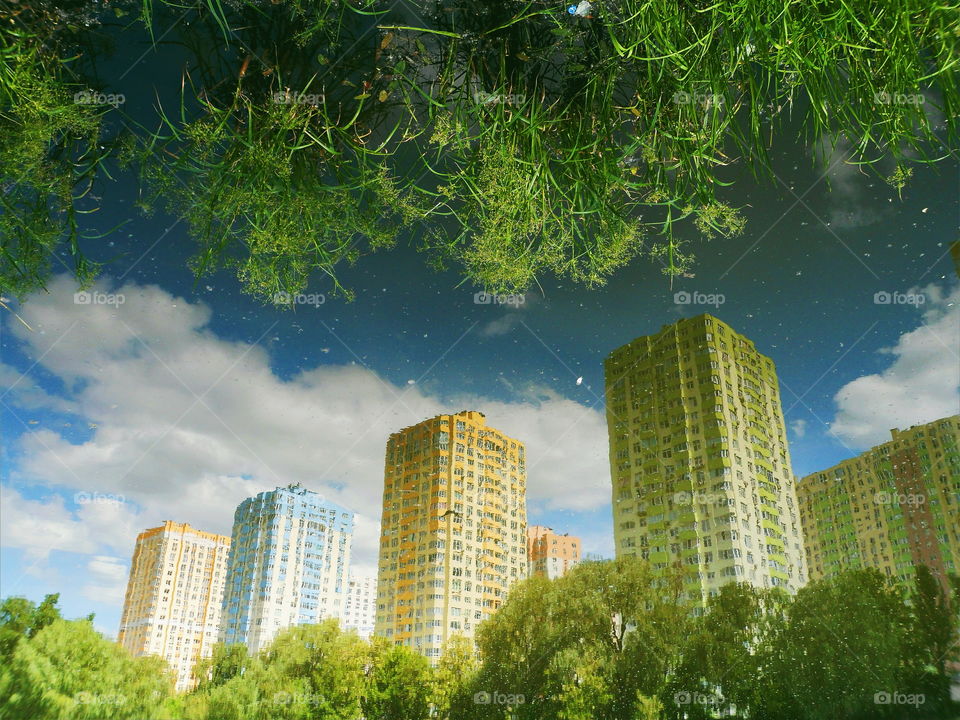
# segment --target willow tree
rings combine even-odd
[[[914,0],[872,2],[736,0],[731,2],[656,0],[594,1],[588,17],[571,16],[561,3],[533,0],[466,4],[439,0],[421,25],[384,26],[384,32],[406,32],[418,45],[410,57],[420,73],[411,79],[426,89],[435,153],[431,166],[439,178],[436,212],[454,219],[429,236],[425,247],[462,263],[469,278],[494,290],[521,290],[547,271],[595,286],[638,253],[648,253],[670,277],[690,271],[694,257],[687,246],[693,237],[733,236],[743,231],[745,218],[722,201],[723,168],[742,161],[760,177],[772,178],[766,152],[790,115],[801,115],[812,147],[848,141],[854,150],[848,161],[877,169],[891,163],[890,183],[902,188],[912,162],[934,162],[956,148],[958,3],[932,4]]]
[[[0,290],[21,298],[44,286],[51,272],[62,265],[73,271],[82,285],[92,280],[97,268],[85,255],[80,244],[92,235],[82,227],[82,215],[95,212],[98,206],[91,193],[112,148],[103,137],[102,117],[112,109],[108,95],[97,93],[83,83],[83,74],[74,70],[79,61],[71,57],[86,26],[96,20],[92,2],[47,3],[39,2],[0,8]]]
[[[744,165],[762,182],[773,179],[767,152],[778,137],[801,126],[810,148],[850,147],[846,161],[879,174],[900,190],[916,165],[957,155],[959,0],[818,0],[597,0],[581,18],[552,0],[501,0],[470,4],[446,0],[393,4],[380,0],[148,0],[128,30],[155,39],[161,23],[192,57],[180,109],[141,121],[125,152],[145,180],[144,207],[162,207],[183,218],[197,247],[192,268],[199,274],[221,267],[234,269],[246,290],[269,299],[299,292],[316,276],[342,292],[339,267],[404,238],[420,245],[434,265],[458,267],[465,280],[495,291],[521,291],[551,273],[593,287],[638,256],[655,261],[670,278],[693,270],[695,240],[742,233],[746,218],[723,198],[732,165]],[[92,272],[82,253],[79,214],[110,150],[101,139],[103,116],[114,109],[66,102],[83,83],[65,74],[70,52],[39,14],[21,10],[3,15],[0,78],[0,172],[3,178],[0,273],[3,288],[22,294],[43,285],[52,252],[69,248],[82,281]],[[191,22],[175,25],[170,9],[191,11]]]
[[[187,220],[189,231],[198,246],[192,266],[198,275],[224,267],[234,269],[247,292],[277,303],[305,289],[312,274],[326,275],[335,292],[350,293],[338,280],[338,265],[356,261],[364,252],[393,246],[400,231],[421,214],[388,163],[395,148],[415,131],[403,103],[390,98],[403,92],[399,82],[372,71],[381,48],[363,43],[364,24],[373,2],[362,0],[355,3],[241,3],[238,10],[185,30],[180,41],[192,52],[193,62],[179,110],[128,148],[125,159],[136,164],[146,185],[145,205],[158,203]],[[237,26],[225,44],[219,39],[225,17]]]

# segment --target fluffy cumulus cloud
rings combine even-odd
[[[127,562],[120,558],[110,556],[96,555],[89,560],[86,566],[86,571],[90,581],[82,590],[84,596],[98,603],[117,605],[122,604],[126,586],[128,567]]]
[[[514,402],[488,401],[481,397],[436,398],[414,385],[394,386],[365,366],[316,365],[283,380],[272,371],[270,354],[260,345],[222,339],[209,330],[210,308],[175,297],[159,287],[128,284],[116,290],[126,301],[121,305],[74,304],[70,282],[63,277],[18,311],[34,330],[10,322],[7,327],[29,356],[39,359],[39,368],[59,379],[67,390],[62,398],[43,391],[27,376],[4,401],[21,420],[35,407],[78,414],[91,433],[85,439],[67,438],[52,422],[31,426],[20,438],[4,501],[3,545],[22,548],[37,558],[55,549],[88,554],[92,580],[84,593],[119,601],[117,558],[129,558],[137,532],[170,519],[229,535],[234,507],[245,497],[295,481],[358,513],[354,552],[358,570],[375,572],[385,443],[390,433],[440,413],[474,408],[484,412],[490,424],[527,443],[529,459],[528,498],[530,509],[590,512],[610,502],[603,413],[547,391]],[[19,374],[0,367],[12,382]]]
[[[888,440],[890,428],[904,428],[958,413],[960,402],[960,285],[948,291],[936,285],[911,289],[908,294],[924,297],[925,301],[919,308],[922,318],[917,328],[903,334],[895,345],[879,351],[891,359],[889,366],[881,372],[860,377],[842,387],[833,398],[838,409],[830,430],[852,447],[864,449]]]
[[[22,549],[31,562],[45,561],[51,552],[94,553],[99,547],[122,551],[132,546],[131,532],[136,535],[136,511],[124,502],[102,496],[95,502],[88,502],[81,496],[82,503],[74,511],[68,508],[67,503],[61,495],[52,494],[41,500],[27,499],[11,487],[0,486],[0,546]]]

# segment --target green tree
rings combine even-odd
[[[602,710],[611,706],[615,695],[619,691],[609,676],[609,667],[606,660],[596,647],[581,648],[571,647],[554,656],[550,671],[557,674],[557,685],[559,689],[557,719],[562,720],[596,720],[600,717],[607,717]]]
[[[124,650],[95,631],[90,622],[57,619],[33,635],[18,642],[11,658],[0,670],[0,717],[16,720],[141,720],[145,717],[158,716],[172,688],[172,681],[166,672],[165,663],[157,658],[132,658]]]
[[[65,261],[54,262],[57,252],[71,255],[73,272],[82,286],[92,280],[97,270],[82,251],[81,216],[98,208],[90,193],[103,173],[103,164],[112,151],[112,142],[102,137],[102,117],[112,109],[109,105],[82,101],[90,91],[67,59],[77,51],[77,38],[88,25],[96,24],[97,7],[89,2],[52,3],[42,0],[35,3],[9,3],[0,8],[0,291],[22,298],[44,287],[53,269]]]
[[[375,638],[372,644],[365,688],[361,704],[364,716],[370,720],[423,720],[428,717],[433,680],[430,666],[426,658],[403,646],[397,646],[381,638]]]
[[[659,696],[679,661],[689,610],[683,599],[683,574],[673,569],[665,577],[654,573],[646,562],[636,557],[623,557],[613,561],[582,564],[562,578],[552,581],[535,576],[512,588],[508,599],[493,617],[480,626],[477,637],[483,663],[470,691],[524,699],[511,709],[517,718],[578,717],[591,712],[596,720],[635,720],[641,695]],[[500,718],[507,709],[494,702],[470,708],[467,702],[458,707],[467,717]]]
[[[875,703],[877,693],[905,692],[903,669],[911,620],[902,589],[874,569],[848,571],[830,579],[811,584],[799,590],[788,612],[788,622],[768,639],[756,700],[755,717],[772,719],[787,716],[805,720],[825,720],[841,717],[850,719],[892,717],[903,708]]]
[[[246,290],[268,300],[299,292],[317,278],[342,291],[341,266],[405,238],[419,244],[436,267],[454,262],[468,281],[496,291],[522,291],[550,273],[593,287],[638,256],[660,263],[671,278],[693,269],[693,238],[732,237],[743,231],[745,218],[722,198],[730,164],[741,162],[760,178],[773,179],[766,152],[778,137],[804,129],[812,148],[850,146],[846,162],[871,169],[901,190],[915,163],[931,163],[956,153],[960,95],[956,76],[958,0],[871,0],[680,2],[673,0],[631,0],[595,4],[595,18],[579,21],[552,4],[434,3],[422,28],[381,24],[381,34],[369,33],[369,16],[391,8],[385,0],[341,2],[205,0],[194,4],[195,19],[176,28],[178,43],[195,50],[196,85],[188,84],[180,113],[147,121],[127,146],[154,200],[184,218],[198,249],[192,265],[197,274],[223,267],[233,270]],[[54,253],[69,251],[77,278],[86,283],[96,269],[83,254],[81,214],[96,209],[92,191],[115,144],[103,141],[105,118],[115,111],[71,101],[86,84],[70,59],[85,56],[62,38],[99,21],[102,3],[37,1],[0,9],[0,288],[21,297],[44,286]],[[151,39],[160,5],[183,9],[179,0],[144,1],[142,19],[125,30]]]
[[[57,606],[60,594],[48,594],[38,606],[24,597],[7,597],[0,606],[0,660],[8,660],[19,642],[22,638],[31,638],[48,625],[62,617]]]
[[[212,648],[211,656],[207,658],[202,658],[197,661],[194,671],[194,676],[198,679],[200,688],[221,686],[236,676],[242,675],[246,668],[251,662],[246,645],[217,643]]]
[[[462,698],[472,686],[479,667],[473,641],[460,635],[455,635],[447,641],[434,674],[434,686],[432,700],[437,718],[454,718],[453,706],[457,698]]]
[[[691,630],[683,648],[683,659],[668,689],[666,701],[671,717],[696,719],[713,717],[715,713],[727,714],[735,710],[739,713],[748,713],[757,703],[761,678],[766,670],[764,664],[769,640],[781,631],[786,620],[785,611],[789,604],[790,598],[778,590],[764,590],[745,583],[729,583],[709,599],[704,613],[693,621]]]
[[[915,578],[910,587],[909,606],[912,621],[906,639],[906,647],[903,656],[906,678],[904,685],[911,693],[922,693],[925,698],[923,710],[928,713],[940,712],[945,714],[952,708],[960,710],[951,704],[950,691],[951,676],[950,664],[954,657],[960,629],[960,609],[939,579],[926,565],[918,565],[915,569]]]
[[[368,652],[367,644],[354,633],[341,631],[337,620],[329,619],[319,624],[292,627],[279,634],[272,644],[262,655],[265,678],[275,684],[273,692],[301,693],[305,704],[313,708],[312,713],[335,720],[355,720],[360,711],[360,700],[363,694]]]
[[[330,619],[319,624],[292,626],[279,633],[269,647],[254,657],[248,657],[244,645],[216,646],[210,665],[197,665],[204,677],[209,674],[210,680],[202,681],[186,710],[194,716],[217,720],[305,720],[310,717],[328,720],[356,720],[361,711],[360,703],[365,686],[365,669],[369,662],[369,646],[354,633],[341,631],[338,621]]]

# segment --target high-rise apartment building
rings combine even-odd
[[[690,598],[703,602],[726,582],[745,581],[760,587],[781,587],[792,593],[806,582],[801,529],[774,363],[756,350],[752,342],[709,314],[664,326],[658,334],[641,337],[614,351],[605,362],[607,420],[609,436],[616,555],[638,555],[648,560],[657,571],[678,564],[690,573],[686,588]]]
[[[164,658],[176,676],[176,688],[181,691],[191,689],[197,682],[192,673],[196,660],[209,656],[217,639],[230,539],[225,536],[199,531],[186,524],[169,521],[138,534],[132,560],[117,642],[134,655],[154,655]]]
[[[375,634],[413,648],[435,663],[448,639],[454,635],[472,637],[478,623],[499,609],[511,585],[527,576],[525,480],[525,445],[486,425],[484,414],[473,410],[430,419],[392,434],[387,442],[379,564],[377,612]]]
[[[831,468],[803,477],[797,489],[811,580],[830,577],[845,569],[875,567],[888,576],[906,580],[912,577],[915,565],[924,564],[943,579],[947,574],[960,572],[960,416],[952,416],[905,430],[891,430],[892,439]]]
[[[299,485],[290,485],[246,499],[236,508],[232,533],[232,545],[223,602],[221,641],[228,643],[245,643],[253,655],[267,647],[279,631],[292,625],[318,623],[324,618],[340,618],[349,570],[354,514]]]
[[[556,533],[549,527],[536,525],[527,527],[527,543],[528,575],[541,575],[551,579],[560,577],[581,561],[582,544],[578,537]]]
[[[351,575],[347,583],[341,615],[341,626],[346,630],[354,630],[362,638],[368,639],[373,635],[376,614],[377,586],[376,578]]]

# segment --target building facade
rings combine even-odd
[[[808,565],[811,579],[830,577],[845,569],[875,567],[889,577],[905,580],[913,576],[915,565],[924,564],[943,579],[947,574],[960,572],[960,416],[953,416],[905,430],[891,430],[891,440],[830,468],[804,477],[797,486],[801,518],[805,536]]]
[[[375,634],[412,648],[435,663],[449,637],[456,635],[472,637],[478,623],[496,611],[504,601],[511,585],[526,576],[526,461],[524,444],[487,425],[483,414],[473,410],[429,419],[390,435],[386,450]]]
[[[347,584],[341,616],[341,626],[346,630],[354,630],[361,638],[368,639],[373,635],[376,614],[377,584],[376,577],[351,576]]]
[[[259,494],[242,502],[236,509],[232,533],[232,545],[223,600],[221,640],[226,643],[245,643],[250,653],[255,654],[269,645],[280,630],[293,625],[317,623],[327,618],[340,618],[350,563],[354,514],[297,484]]]
[[[573,567],[581,561],[582,543],[578,537],[556,533],[550,528],[537,525],[528,527],[527,534],[527,546],[528,572],[529,576],[540,575],[553,579],[563,576]]]
[[[774,362],[757,351],[752,342],[713,316],[703,315],[665,326],[657,334],[641,337],[614,351],[604,362],[616,555],[639,555],[661,572],[677,564],[687,571],[686,592],[689,599],[703,603],[726,582],[745,581],[760,587],[780,587],[792,593],[807,582],[801,528]]]
[[[149,529],[138,535],[132,559],[117,642],[134,655],[155,655],[164,658],[176,676],[176,687],[178,691],[190,690],[197,683],[191,672],[198,659],[210,656],[213,644],[217,641],[230,541],[230,537],[199,531],[186,524],[167,521],[161,526]]]

